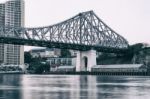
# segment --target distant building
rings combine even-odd
[[[75,72],[75,66],[61,66],[57,68],[57,72]]]
[[[69,58],[61,58],[55,57],[51,57],[47,59],[47,63],[49,64],[51,69],[49,70],[54,71],[59,71],[64,70],[62,71],[74,70],[74,68],[76,65],[75,60],[76,62],[76,58],[75,57]]]
[[[52,49],[46,48],[41,48],[39,49],[33,49],[29,51],[31,55],[33,58],[38,57],[46,58],[51,57],[59,57],[60,55],[60,50],[59,49],[51,48]]]
[[[1,4],[0,5],[0,27],[5,27],[6,30],[7,28],[8,27],[13,27],[17,28],[24,27],[24,0],[7,0],[5,3]],[[12,65],[10,64],[15,65],[20,65],[24,64],[24,47],[19,45],[7,44],[0,44],[0,62],[1,64]],[[13,36],[14,34],[14,32],[12,32],[8,34],[10,35],[8,36]]]
[[[57,66],[66,65],[72,65],[72,59],[74,58],[59,58],[55,57],[51,57],[47,59],[47,62],[51,65],[59,65]]]
[[[142,64],[122,64],[118,65],[97,65],[93,67],[92,68],[92,72],[147,72],[147,70],[146,66],[145,66]]]
[[[72,58],[73,57],[77,56],[77,51],[73,50],[69,50],[71,54]]]

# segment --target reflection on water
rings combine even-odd
[[[0,78],[0,99],[21,99],[21,90],[19,86],[21,86],[20,83],[21,79],[20,75],[2,75],[1,73]]]
[[[144,99],[142,98],[148,99],[150,96],[149,92],[150,90],[150,78],[148,77],[141,77],[135,76],[137,77],[129,76],[131,77],[125,76],[92,76],[80,75],[82,76],[77,75],[73,76],[74,75],[0,75],[0,99]]]

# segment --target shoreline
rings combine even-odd
[[[150,76],[150,74],[147,72],[52,72],[40,73],[42,74],[38,73],[25,73],[22,71],[3,71],[5,72],[0,72],[0,74],[24,74],[33,75],[31,74],[40,75],[92,75],[107,76]]]
[[[150,76],[150,74],[147,72],[50,72],[48,73],[42,73],[44,74],[57,75],[101,75],[104,76],[102,75],[113,76]]]
[[[22,71],[0,71],[0,74],[24,74],[24,72]]]

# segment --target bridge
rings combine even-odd
[[[86,12],[80,13],[71,18],[60,23],[49,26],[43,27],[34,28],[30,28],[18,27],[20,28],[6,26],[4,27],[0,27],[0,43],[9,44],[25,45],[34,46],[38,46],[52,48],[69,49],[78,50],[79,52],[77,55],[77,60],[78,60],[77,64],[78,70],[76,71],[81,71],[81,65],[83,65],[82,58],[86,56],[91,62],[88,63],[89,68],[91,68],[91,66],[95,65],[96,57],[96,51],[105,52],[121,53],[125,53],[127,51],[129,44],[128,46],[128,41],[123,37],[117,33],[107,25],[92,11],[88,11]]]
[[[23,45],[37,46],[53,48],[69,49],[80,50],[84,51],[87,50],[93,49],[98,51],[111,52],[123,51],[128,48],[128,44],[127,40],[120,35],[118,34],[104,23],[101,19],[99,19],[93,11],[87,11],[89,12],[84,12],[77,15],[67,20],[57,24],[51,26],[35,28],[25,28],[5,27],[0,27],[0,43],[14,44]]]

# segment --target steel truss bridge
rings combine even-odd
[[[125,52],[128,48],[128,42],[125,38],[118,34],[108,26],[99,18],[97,16],[93,11],[89,11],[87,12],[79,13],[79,14],[71,18],[60,23],[45,27],[31,28],[21,28],[23,27],[18,28],[5,26],[6,27],[0,27],[0,43],[11,44],[23,45],[36,46],[46,47],[53,48],[68,49],[79,50],[84,51],[92,49],[103,52],[114,52],[116,53],[121,52],[121,53]]]

